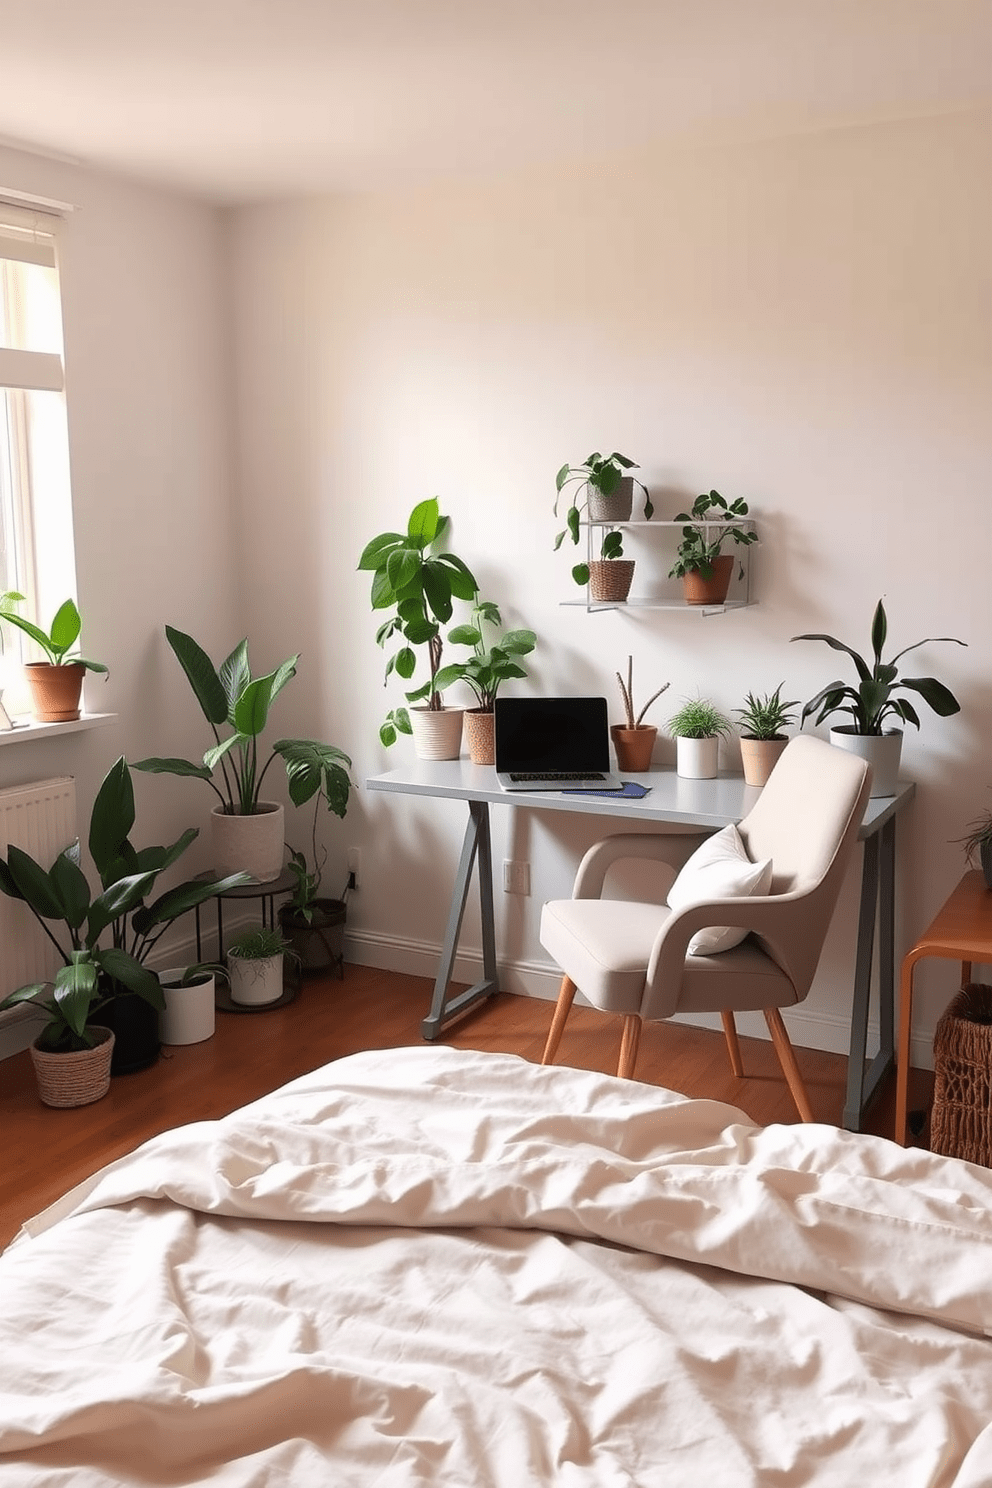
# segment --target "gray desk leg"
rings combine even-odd
[[[879,1084],[894,1062],[894,903],[895,821],[893,817],[875,834],[865,839],[846,1101],[843,1114],[843,1125],[846,1130],[860,1131],[865,1111]],[[879,916],[879,1004],[880,1048],[866,1072],[865,1065],[876,908]]]
[[[484,801],[468,801],[469,815],[453,892],[444,942],[429,1015],[422,1021],[422,1037],[429,1041],[438,1038],[445,1024],[458,1014],[499,990],[496,965],[491,843],[488,803]],[[480,900],[483,958],[483,980],[451,998],[447,996],[473,869],[477,870]]]

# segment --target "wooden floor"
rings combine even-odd
[[[88,1107],[65,1111],[45,1107],[39,1102],[28,1051],[0,1063],[0,1121],[4,1134],[0,1191],[0,1248],[8,1243],[22,1222],[110,1160],[126,1153],[157,1132],[193,1121],[216,1118],[317,1066],[358,1050],[421,1044],[420,1024],[429,1007],[432,985],[429,980],[348,964],[344,979],[309,979],[294,1003],[258,1014],[218,1013],[215,1037],[197,1045],[164,1048],[157,1064],[140,1073],[114,1078],[108,1096]],[[758,1124],[798,1120],[770,1042],[741,1038],[746,1079],[731,1075],[722,1034],[665,1022],[644,1027],[636,1071],[637,1079],[736,1105]],[[440,1040],[456,1047],[517,1054],[538,1063],[553,1010],[550,1003],[501,993],[470,1012]],[[556,1062],[584,1068],[615,1071],[621,1021],[578,1006],[574,1008]],[[797,1055],[816,1120],[838,1124],[843,1109],[847,1061],[843,1056],[799,1049]],[[892,1135],[894,1080],[884,1085],[867,1116],[866,1128],[880,1135]],[[928,1105],[933,1075],[911,1072],[910,1109]]]

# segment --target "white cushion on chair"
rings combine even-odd
[[[773,867],[771,858],[755,863],[750,860],[736,826],[732,823],[706,840],[685,863],[668,893],[668,904],[674,911],[724,898],[747,897],[766,894],[771,886]],[[689,942],[689,955],[712,955],[729,949],[745,940],[748,930],[738,927],[711,926],[696,933]]]

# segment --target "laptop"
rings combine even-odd
[[[495,766],[498,783],[506,791],[571,790],[621,790],[623,784],[611,767],[607,703],[604,697],[524,698],[495,698]]]

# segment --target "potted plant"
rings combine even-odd
[[[536,633],[527,629],[506,631],[487,650],[482,627],[489,625],[495,630],[502,626],[501,614],[494,602],[476,599],[469,622],[456,627],[447,634],[453,644],[473,647],[473,655],[467,662],[459,664],[461,678],[476,696],[477,707],[465,711],[465,728],[472,762],[478,764],[494,764],[494,703],[500,687],[506,680],[525,678],[528,672],[519,664],[519,658],[532,652],[536,645]]]
[[[654,511],[646,486],[624,472],[639,467],[618,451],[606,456],[594,451],[580,466],[563,465],[557,474],[554,511],[557,516],[561,494],[572,482],[577,482],[565,513],[565,526],[556,536],[554,546],[556,552],[567,536],[578,545],[582,510],[586,510],[589,523],[615,523],[627,521],[631,517],[635,484],[644,493],[644,518],[649,521]],[[619,603],[627,600],[634,572],[634,561],[624,557],[622,533],[609,527],[602,535],[599,558],[575,565],[572,570],[573,579],[581,586],[589,585],[590,598],[595,602]]]
[[[215,1027],[216,985],[218,978],[227,979],[227,967],[218,963],[197,963],[191,965],[165,969],[157,972],[163,995],[164,1006],[159,1015],[158,1028],[160,1043],[172,1046],[182,1046],[205,1041],[214,1035]]]
[[[680,709],[669,719],[668,730],[677,741],[677,773],[685,778],[706,779],[715,777],[718,772],[718,751],[719,737],[730,732],[730,722],[709,699],[685,699]]]
[[[882,653],[887,637],[887,618],[881,598],[874,612],[871,628],[872,665],[846,644],[829,635],[820,633],[801,634],[790,639],[820,641],[852,658],[859,679],[856,686],[837,681],[831,682],[802,707],[801,725],[811,716],[818,725],[835,713],[849,716],[854,722],[831,727],[830,742],[869,758],[873,772],[871,796],[891,796],[896,792],[903,730],[884,726],[891,719],[920,728],[919,718],[911,699],[899,695],[907,691],[918,694],[937,715],[947,717],[961,710],[958,701],[945,685],[930,677],[900,677],[898,661],[912,650],[937,641],[966,645],[955,637],[934,637],[919,641],[883,661]]]
[[[977,857],[982,870],[986,886],[992,890],[992,810],[987,809],[978,817],[969,823],[964,837],[957,839],[964,847],[967,861],[973,866]]]
[[[134,849],[129,836],[135,820],[132,782],[125,759],[120,758],[106,775],[95,800],[90,819],[89,848],[101,880],[101,892],[93,896],[81,866],[78,840],[60,853],[47,871],[23,850],[11,845],[6,859],[0,858],[0,891],[26,903],[64,961],[54,980],[52,998],[63,1024],[54,1035],[49,1024],[41,1036],[48,1052],[72,1052],[91,1045],[85,1023],[99,1010],[114,1033],[112,1073],[122,1073],[151,1063],[158,1054],[157,1016],[164,1006],[159,979],[145,964],[161,936],[177,918],[221,890],[247,881],[243,874],[226,879],[182,883],[147,902],[160,873],[171,867],[197,836],[197,829],[188,829],[172,846]],[[46,984],[29,984],[10,994],[0,1008],[33,1002]],[[51,927],[61,921],[61,938]],[[44,1010],[54,1017],[50,1003],[43,1003]],[[110,944],[100,944],[109,932]]]
[[[667,681],[649,698],[639,712],[635,712],[633,699],[632,656],[629,656],[626,683],[618,670],[616,674],[625,710],[625,723],[612,725],[610,731],[616,753],[618,766],[621,771],[642,772],[650,768],[654,744],[657,736],[657,727],[643,722],[647,710],[670,685]]]
[[[327,852],[317,841],[317,812],[315,808],[311,834],[313,861],[312,869],[303,851],[291,850],[288,868],[294,879],[294,888],[290,899],[281,905],[278,912],[279,925],[303,972],[321,972],[335,967],[343,978],[343,936],[346,919],[346,900],[323,896],[319,893]]]
[[[38,722],[63,722],[79,719],[82,682],[86,670],[107,675],[107,666],[71,652],[81,632],[81,618],[73,599],[67,599],[57,610],[48,632],[16,613],[14,607],[24,597],[15,591],[8,591],[0,597],[0,621],[13,626],[29,636],[46,654],[48,661],[25,663],[24,671],[32,699],[32,715]]]
[[[281,690],[296,675],[297,653],[261,679],[251,677],[247,639],[243,639],[217,670],[193,637],[167,625],[165,635],[189,682],[216,741],[198,763],[182,759],[151,757],[133,763],[137,770],[205,779],[220,801],[211,814],[214,871],[218,873],[245,872],[259,882],[273,881],[282,871],[284,852],[284,810],[281,804],[261,799],[262,781],[276,757],[283,759],[291,802],[299,807],[315,797],[341,818],[346,814],[350,790],[350,758],[334,745],[308,739],[278,739],[264,764],[259,765],[259,738],[267,723],[270,707]],[[219,730],[226,725],[232,730],[222,739]]]
[[[745,695],[745,707],[735,710],[742,729],[740,742],[744,777],[747,784],[763,787],[788,741],[784,729],[792,725],[796,719],[791,710],[799,705],[798,700],[782,701],[780,695],[784,681],[771,693],[757,696],[750,692]]]
[[[472,602],[478,593],[478,583],[463,561],[450,552],[437,551],[450,520],[440,513],[436,497],[414,507],[405,533],[385,532],[367,543],[357,568],[372,573],[371,602],[373,610],[394,611],[377,630],[376,641],[381,646],[397,637],[401,645],[387,660],[385,680],[393,673],[408,682],[417,670],[417,648],[426,647],[429,679],[405,694],[408,704],[425,703],[425,707],[392,709],[379,729],[382,745],[391,747],[399,733],[413,734],[417,756],[432,759],[454,759],[460,754],[463,709],[445,708],[441,695],[462,673],[457,665],[441,668],[443,645],[440,626],[452,620],[454,598]]]
[[[247,1006],[264,1006],[279,1000],[283,995],[284,958],[292,950],[280,931],[270,926],[259,926],[242,931],[233,938],[227,950],[231,997],[233,1002]]]
[[[742,520],[748,516],[748,503],[741,497],[729,504],[715,489],[697,496],[689,512],[678,513],[674,520],[685,524],[675,562],[668,576],[682,578],[684,598],[687,604],[723,604],[727,598],[735,556],[722,552],[723,544],[729,541],[738,546],[748,546],[757,541],[757,533]]]

